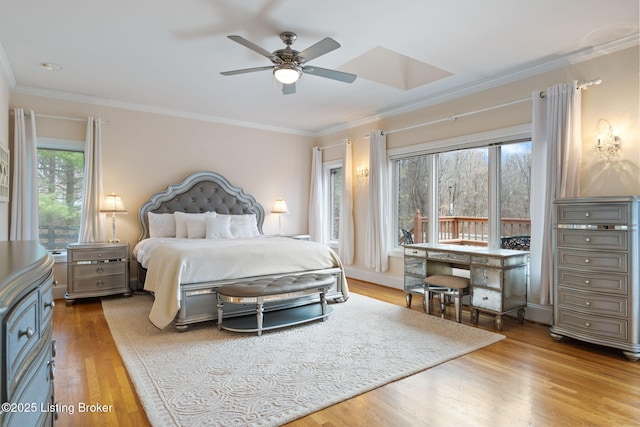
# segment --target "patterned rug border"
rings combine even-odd
[[[240,425],[273,426],[281,425],[340,402],[472,352],[502,340],[505,336],[373,299],[353,292],[347,303],[333,304],[334,314],[325,322],[316,322],[264,333],[262,337],[217,330],[215,321],[192,326],[185,332],[178,332],[171,327],[159,331],[147,319],[152,300],[149,295],[137,295],[123,299],[104,299],[102,305],[111,333],[151,424],[157,426],[202,424],[211,425]],[[240,405],[234,403],[209,407],[195,391],[176,390],[175,394],[152,379],[162,370],[154,363],[161,362],[177,363],[184,358],[197,365],[196,355],[202,352],[203,359],[214,353],[208,347],[229,346],[238,354],[246,354],[258,344],[289,348],[288,352],[300,351],[304,358],[302,372],[313,364],[317,379],[307,380],[316,387],[320,398],[294,394],[294,402],[287,407],[279,401]],[[191,405],[198,414],[183,414],[181,409],[174,407],[190,393],[197,404]],[[352,369],[333,376],[332,372],[340,368],[334,358],[352,364]],[[314,345],[319,346],[315,350],[329,349],[333,358],[328,361],[314,351]],[[355,375],[347,387],[342,387],[342,375]],[[194,371],[207,373],[216,367],[205,365]],[[187,373],[176,374],[186,382],[192,376]],[[364,361],[360,364],[353,360],[354,355]],[[422,352],[420,358],[414,358],[416,352]],[[268,355],[266,364],[275,356]],[[244,384],[248,388],[260,386]],[[244,369],[241,365],[231,369]],[[185,369],[183,365],[173,370]]]

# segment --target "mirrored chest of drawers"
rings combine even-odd
[[[129,286],[129,243],[87,243],[85,244],[70,244],[67,249],[68,266],[67,264],[68,288],[65,297],[66,303],[71,303],[78,298],[95,297],[118,294],[131,295],[131,290]]]
[[[553,239],[554,261],[554,320],[550,332],[552,337],[559,340],[566,336],[597,344],[621,349],[630,360],[636,361],[640,359],[640,253],[639,216],[640,197],[603,197],[560,199],[555,202]]]

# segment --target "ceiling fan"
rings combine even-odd
[[[225,76],[268,70],[272,70],[275,78],[283,85],[283,95],[296,93],[295,82],[304,74],[309,74],[344,82],[351,83],[357,79],[356,75],[339,71],[318,67],[306,65],[306,63],[320,56],[339,48],[340,44],[328,37],[300,52],[290,48],[298,36],[292,32],[284,32],[279,35],[286,48],[270,52],[240,36],[230,34],[228,38],[268,58],[274,65],[221,72]]]

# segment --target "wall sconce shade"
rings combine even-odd
[[[114,193],[111,193],[105,196],[100,212],[112,214],[112,238],[107,242],[112,243],[116,243],[120,241],[116,237],[116,224],[115,217],[116,213],[119,214],[126,214],[127,212],[121,199],[120,196]]]
[[[289,213],[288,208],[285,201],[281,198],[277,198],[275,202],[273,207],[271,211],[273,213],[279,214],[278,218],[279,222],[279,226],[278,235],[281,235],[281,219],[283,214],[287,214]]]
[[[598,132],[596,150],[599,155],[605,157],[608,163],[612,157],[616,157],[621,149],[621,140],[616,129],[612,127],[608,121],[604,119],[599,119],[597,128]]]

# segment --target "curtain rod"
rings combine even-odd
[[[341,142],[327,146],[321,147],[314,147],[316,148],[320,151],[327,149],[344,145],[345,141],[341,141]],[[349,139],[346,139],[346,142],[351,143],[353,142]]]
[[[531,96],[492,106],[468,112],[450,116],[443,118],[402,128],[383,132],[387,135],[394,133],[410,130],[416,128],[430,125],[447,121],[455,121],[456,119],[476,114],[517,104],[531,100]],[[581,90],[593,85],[598,85],[603,82],[601,78],[597,78],[589,81],[578,83],[577,88]],[[544,92],[540,91],[540,97],[544,98]]]
[[[86,119],[75,117],[60,116],[54,115],[40,114],[36,113],[35,116],[36,117],[54,119],[72,121],[83,122],[87,122],[87,119]],[[101,120],[99,124],[109,124],[109,122],[106,122]],[[29,112],[25,111],[25,116],[30,116]],[[14,111],[12,109],[9,114],[14,115]]]

